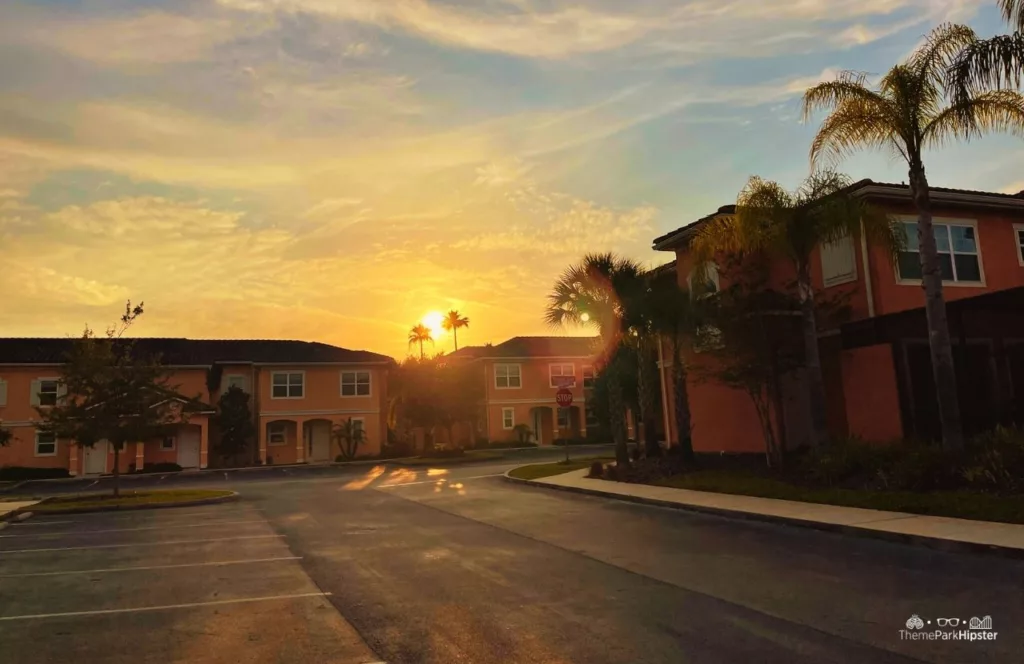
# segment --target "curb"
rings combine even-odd
[[[39,515],[51,515],[99,512],[113,512],[173,508],[187,506],[199,506],[233,501],[239,498],[239,493],[234,491],[229,494],[222,496],[192,500],[187,500],[165,503],[133,505],[108,506],[46,510]]]
[[[28,511],[26,512],[18,511],[6,514],[3,518],[0,518],[0,530],[2,530],[14,522],[22,522],[32,517],[34,512]]]
[[[610,493],[594,489],[549,484],[509,476],[509,470],[504,474],[503,479],[509,482],[549,489],[600,497],[608,499],[706,514],[726,518],[771,523],[818,530],[923,547],[950,553],[986,554],[1015,559],[1024,559],[1024,549],[1004,546],[951,540],[921,535],[875,530],[854,525],[834,524],[798,518],[759,514],[729,509],[687,504],[648,498]]]

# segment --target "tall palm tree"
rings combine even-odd
[[[442,320],[442,325],[444,329],[453,333],[454,346],[454,350],[458,352],[457,330],[461,328],[468,328],[470,323],[468,317],[463,316],[456,310],[450,310]]]
[[[899,227],[882,211],[847,193],[850,181],[846,176],[830,171],[814,173],[794,192],[789,192],[777,183],[753,176],[739,195],[734,216],[722,218],[703,227],[694,239],[691,249],[698,266],[707,266],[721,253],[739,256],[762,253],[788,261],[795,272],[801,311],[804,354],[810,399],[813,445],[819,445],[827,441],[826,399],[819,352],[817,322],[811,274],[811,258],[816,247],[865,233],[867,237],[886,246],[895,261],[900,245]]]
[[[971,93],[983,89],[1014,86],[1019,87],[1024,76],[1024,0],[998,0],[1004,18],[1014,31],[1011,35],[1000,35],[984,40],[976,40],[965,45],[956,58],[948,72],[955,100],[961,103],[970,97]]]
[[[423,342],[429,342],[433,343],[433,340],[430,328],[422,324],[417,324],[410,330],[407,343],[411,346],[418,343],[420,352],[420,360],[425,359]]]
[[[812,164],[824,157],[837,160],[861,148],[885,148],[907,161],[910,191],[918,216],[917,230],[931,354],[944,445],[952,450],[961,448],[964,441],[940,266],[933,227],[929,187],[922,155],[924,149],[938,147],[954,139],[970,139],[995,130],[1024,133],[1024,97],[1015,91],[1003,90],[983,92],[969,91],[958,100],[947,84],[946,75],[958,54],[979,42],[973,30],[965,26],[945,25],[936,28],[906,61],[893,67],[875,87],[868,84],[866,74],[845,71],[834,81],[821,83],[806,91],[804,98],[804,119],[820,109],[831,110],[816,135],[810,151]]]
[[[558,279],[549,295],[545,318],[548,324],[554,326],[574,325],[595,327],[599,332],[604,348],[603,369],[608,382],[609,412],[617,464],[624,468],[630,464],[626,439],[625,405],[618,365],[613,359],[626,331],[626,312],[624,302],[643,281],[643,270],[638,263],[611,253],[585,255],[580,262],[568,267]]]

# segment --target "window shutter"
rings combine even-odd
[[[35,406],[40,406],[39,394],[41,387],[41,381],[37,380],[32,380],[30,388],[30,405]]]
[[[826,287],[856,280],[857,276],[855,254],[852,236],[848,235],[832,243],[823,243],[820,248],[823,282]]]
[[[6,380],[0,379],[0,406],[6,406],[7,402],[7,385]]]

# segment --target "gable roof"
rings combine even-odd
[[[512,338],[500,344],[484,349],[479,358],[496,358],[589,357],[598,353],[599,337],[521,336]]]
[[[1024,191],[1014,194],[929,186],[932,202],[955,207],[995,208],[1006,210],[1017,210],[1024,214]],[[910,201],[910,185],[880,182],[876,182],[870,179],[863,179],[849,185],[845,191],[856,196],[862,196],[874,199],[894,201]],[[736,205],[725,205],[713,213],[654,239],[653,246],[654,250],[672,251],[689,239],[704,225],[719,216],[735,214]]]
[[[381,364],[394,362],[391,357],[367,351],[352,350],[315,342],[288,340],[230,339],[136,338],[125,341],[134,341],[136,350],[145,355],[159,354],[164,364],[175,366],[208,366],[216,363],[265,364],[367,363]],[[0,364],[59,364],[63,362],[75,339],[71,338],[0,338]]]

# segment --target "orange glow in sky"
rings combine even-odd
[[[429,328],[434,339],[437,339],[447,333],[442,324],[444,318],[443,314],[437,311],[431,311],[423,316],[421,323]]]

